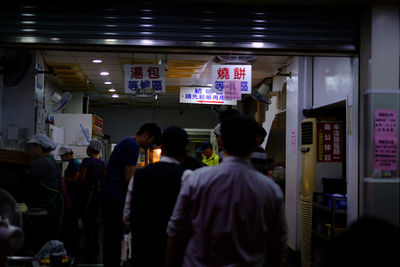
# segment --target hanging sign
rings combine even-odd
[[[225,82],[224,91],[224,95],[226,100],[241,100],[241,82],[239,81],[227,81],[229,82]]]
[[[252,65],[212,65],[211,80],[213,84],[213,88],[215,92],[224,92],[225,87],[231,86],[229,82],[238,82],[234,84],[236,85],[242,94],[251,94]]]
[[[398,151],[397,123],[397,110],[375,110],[374,129],[375,134],[374,143],[374,170],[390,170],[397,171],[398,161],[397,157]]]
[[[234,105],[238,104],[236,100],[227,100],[222,92],[220,93],[215,93],[212,88],[208,87],[180,87],[180,103],[204,104],[215,105]]]
[[[342,130],[343,132],[342,124],[338,122],[318,122],[317,125],[317,162],[341,162],[343,157],[342,146]]]
[[[157,93],[165,93],[165,64],[157,65],[143,64],[141,65],[137,64],[133,65],[129,64],[124,64],[124,81],[125,93],[132,94],[136,93],[138,89],[139,90],[153,90]]]

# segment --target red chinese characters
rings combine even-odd
[[[230,79],[229,70],[229,68],[218,68],[217,72],[218,76],[217,80],[218,78],[218,80],[225,79]]]
[[[342,124],[340,123],[326,122],[322,122],[317,124],[317,134],[318,132],[317,141],[317,162],[342,162]]]
[[[143,71],[142,67],[131,67],[131,78],[129,79],[142,79],[143,77]]]
[[[160,68],[153,67],[149,67],[147,71],[148,71],[149,77],[149,79],[158,79],[160,78],[159,69]]]
[[[234,79],[245,79],[246,71],[246,69],[244,68],[238,68],[238,67],[234,69]]]

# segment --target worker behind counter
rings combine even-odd
[[[210,166],[217,166],[219,163],[219,157],[213,150],[212,144],[208,141],[204,141],[201,145],[197,150],[197,152],[201,152],[203,155],[203,157],[202,162],[207,165]]]
[[[37,230],[40,234],[43,241],[54,240],[59,240],[62,224],[62,218],[64,209],[64,198],[62,192],[62,178],[61,173],[54,158],[49,153],[56,148],[56,147],[49,137],[43,134],[34,134],[31,139],[27,141],[27,149],[33,158],[32,169],[31,169],[33,181],[30,190],[30,207],[39,207],[44,209],[47,213],[44,224],[38,226]]]

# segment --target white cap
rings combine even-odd
[[[221,136],[221,123],[220,123],[218,124],[217,124],[214,130],[214,134],[218,136]]]
[[[61,156],[67,153],[71,153],[73,152],[72,149],[64,145],[61,145],[58,150],[58,155]]]
[[[102,148],[103,145],[101,141],[96,139],[92,139],[89,143],[89,147],[92,149],[100,152]]]
[[[50,138],[43,134],[39,133],[32,136],[30,140],[27,141],[27,143],[33,143],[38,144],[44,148],[47,149],[53,150],[57,147],[56,146],[52,141]]]

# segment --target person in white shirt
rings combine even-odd
[[[167,228],[168,238],[166,261],[166,267],[179,266],[278,266],[282,265],[283,257],[287,242],[287,229],[284,211],[283,193],[275,182],[252,168],[249,159],[256,146],[257,123],[252,119],[241,116],[229,119],[221,124],[221,135],[224,152],[224,161],[219,165],[212,168],[201,168],[193,172],[182,187]]]
[[[185,178],[183,176],[188,173],[180,164],[184,161],[187,152],[186,148],[188,141],[186,131],[176,126],[172,126],[165,129],[162,134],[161,143],[162,155],[160,161],[137,170],[130,183],[124,211],[124,221],[127,226],[128,224],[132,234],[132,258],[131,262],[132,266],[165,266],[165,255],[167,239],[168,237],[165,230],[175,204],[181,185]]]

